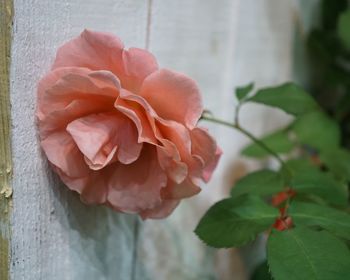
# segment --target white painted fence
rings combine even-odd
[[[162,221],[149,221],[138,223],[134,216],[115,213],[103,207],[87,207],[80,202],[76,195],[66,189],[50,170],[39,148],[34,118],[36,87],[37,82],[49,69],[58,46],[81,32],[84,28],[112,32],[121,37],[126,46],[144,47],[148,44],[161,66],[183,72],[197,80],[204,96],[205,104],[217,117],[232,119],[234,106],[233,87],[255,80],[257,86],[269,85],[289,80],[292,72],[292,53],[294,30],[295,8],[293,0],[95,0],[15,0],[14,5],[14,18],[11,73],[12,139],[14,166],[12,186],[14,191],[13,197],[10,276],[15,280],[138,279],[180,280],[199,279],[246,279],[246,272],[236,251],[216,252],[204,246],[193,234],[193,230],[200,217],[211,204],[226,194],[231,183],[242,171],[242,159],[238,157],[238,151],[247,141],[244,137],[225,128],[208,125],[225,152],[214,178],[197,197],[184,201],[169,219]],[[261,106],[250,106],[242,111],[242,123],[259,135],[283,123],[286,118],[283,114],[269,111]]]

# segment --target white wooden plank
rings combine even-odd
[[[147,0],[128,1],[122,0],[80,0],[16,0],[15,5],[15,14],[11,77],[12,78],[11,95],[13,127],[13,150],[14,158],[12,234],[12,256],[11,279],[41,279],[45,280],[64,279],[130,279],[132,271],[133,233],[135,217],[115,213],[103,207],[85,207],[75,195],[60,184],[56,176],[51,173],[39,149],[34,118],[37,82],[49,69],[58,46],[69,39],[77,35],[85,28],[112,32],[119,35],[127,45],[144,47],[145,41]]]

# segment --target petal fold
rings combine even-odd
[[[145,79],[141,88],[140,95],[147,100],[147,101],[160,117],[167,120],[172,120],[183,124],[191,129],[196,125],[203,111],[202,101],[198,87],[195,81],[184,75],[179,73],[164,69],[154,72]]]

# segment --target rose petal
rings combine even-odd
[[[122,54],[124,69],[124,73],[119,73],[123,76],[121,79],[123,82],[123,88],[127,89],[133,92],[138,92],[145,78],[153,72],[158,70],[158,66],[157,62],[155,58],[151,53],[146,50],[141,49],[137,48],[131,48],[128,50],[124,49]]]
[[[62,172],[68,176],[76,178],[80,177],[84,177],[88,175],[90,171],[88,167],[85,163],[83,156],[74,142],[71,136],[65,131],[53,133],[41,141],[41,145],[49,161],[55,166],[59,168]]]
[[[204,168],[202,177],[205,182],[209,182],[209,180],[210,180],[214,170],[215,170],[216,167],[223,152],[219,146],[217,146],[217,147],[214,158],[208,165]]]
[[[132,213],[139,212],[156,207],[161,203],[160,190],[167,185],[167,177],[163,170],[160,167],[157,158],[155,147],[150,145],[145,145],[138,160],[133,163],[128,165],[124,165],[116,163],[110,166],[110,172],[108,200],[111,206],[124,212]]]
[[[51,72],[47,75],[39,82],[38,91],[38,99],[37,116],[41,119],[50,112],[61,109],[71,102],[77,99],[88,99],[99,97],[101,98],[112,99],[111,104],[119,96],[120,84],[118,78],[114,76],[111,72],[105,71],[92,71],[85,68],[61,68]]]
[[[165,122],[167,121],[161,119],[145,100],[140,96],[131,93],[125,90],[121,90],[120,95],[116,103],[116,108],[125,113],[134,121],[139,131],[139,141],[145,141],[157,146],[158,158],[162,169],[166,171],[168,176],[175,182],[180,183],[185,179],[188,173],[187,165],[183,162],[181,162],[180,154],[175,144],[162,136],[160,131],[156,125],[155,118]],[[147,130],[147,138],[142,134]],[[187,147],[188,152],[190,152],[190,144]],[[133,112],[133,114],[127,113],[127,110]],[[151,135],[152,137],[152,141],[150,141]],[[184,128],[180,123],[179,125]]]
[[[161,190],[162,198],[165,199],[180,199],[190,197],[197,194],[201,191],[200,187],[195,184],[188,178],[178,185],[174,182],[169,182],[166,188],[165,188]]]
[[[113,112],[115,113],[103,113],[90,115],[82,118],[76,119],[67,126],[67,130],[72,136],[80,150],[88,159],[88,163],[91,169],[97,170],[102,168],[113,161],[118,160],[124,164],[129,164],[135,161],[139,156],[143,145],[137,142],[137,130],[133,123],[121,113]]]
[[[161,70],[154,72],[146,78],[141,88],[140,95],[146,99],[147,101],[160,117],[169,120],[173,120],[179,122],[192,129],[198,121],[203,111],[202,103],[200,93],[195,81],[182,74],[168,70],[162,69]]]
[[[87,204],[102,204],[106,202],[107,194],[107,183],[105,179],[107,177],[103,173],[92,171],[87,176],[78,178],[70,177],[66,174],[62,172],[59,168],[55,167],[55,170],[59,175],[62,180],[67,186],[70,189],[78,192],[82,201]]]
[[[135,48],[125,49],[120,39],[112,34],[100,32],[96,32],[85,30],[79,37],[72,40],[63,45],[58,51],[54,64],[53,69],[61,67],[85,67],[94,70],[107,70],[114,73],[120,80],[123,88],[138,92],[144,79],[150,74],[158,69],[158,65],[154,56],[146,50]]]
[[[140,215],[141,216],[143,220],[148,219],[160,219],[165,218],[170,215],[180,202],[180,200],[163,200],[161,204],[158,206],[152,209],[148,209],[144,211],[141,212]]]
[[[124,46],[120,39],[112,34],[101,32],[96,32],[88,30],[84,30],[80,35],[80,36],[66,43],[57,51],[57,55],[54,63],[52,69],[55,69],[59,67],[85,67],[94,70],[106,70],[116,73],[122,72],[122,53]]]
[[[202,178],[205,182],[209,181],[222,153],[221,149],[218,147],[214,138],[208,134],[207,130],[202,128],[197,127],[190,131],[192,147],[192,154],[197,155],[203,160],[203,171]]]
[[[65,130],[66,126],[72,121],[78,118],[91,114],[110,110],[106,109],[110,107],[109,102],[105,102],[105,101],[98,98],[92,98],[90,99],[86,99],[80,100],[78,99],[73,101],[65,107],[60,110],[54,111],[48,114],[45,118],[38,121],[40,136],[41,139],[45,139],[49,135],[54,132],[58,130]]]

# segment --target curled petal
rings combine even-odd
[[[65,174],[70,177],[76,178],[80,177],[84,177],[89,175],[90,171],[87,165],[85,164],[83,156],[74,142],[71,136],[67,132],[63,131],[64,132],[59,132],[53,133],[41,141],[41,145],[48,159],[52,164],[58,168]]]
[[[131,164],[127,165],[116,163],[109,166],[109,182],[108,203],[114,208],[127,213],[138,213],[147,209],[153,209],[161,204],[160,190],[167,185],[167,177],[163,170],[160,167],[157,159],[155,147],[153,146],[144,144],[144,147],[138,160]]]
[[[141,97],[133,94],[125,90],[121,90],[120,96],[115,103],[116,108],[122,112],[135,122],[139,132],[139,142],[146,142],[157,146],[157,152],[160,165],[171,179],[178,183],[182,182],[186,177],[188,173],[187,165],[181,161],[180,154],[175,144],[165,138],[161,135],[154,118],[160,119],[146,101]],[[190,151],[190,146],[188,146],[188,151]]]
[[[114,100],[119,96],[120,84],[118,78],[114,76],[111,72],[105,71],[94,71],[84,68],[61,68],[51,72],[39,82],[38,91],[38,101],[37,114],[40,120],[49,113],[63,108],[76,99],[89,99],[99,97],[103,97],[110,100]]]
[[[214,171],[216,167],[223,152],[219,146],[217,146],[217,147],[214,158],[208,165],[204,168],[202,177],[205,182],[209,182]]]
[[[141,88],[140,95],[145,98],[150,105],[157,113],[161,117],[168,120],[173,120],[183,124],[191,129],[196,125],[201,115],[203,110],[201,98],[197,85],[193,80],[182,74],[168,70],[162,69],[161,70],[154,72],[146,78]]]
[[[220,157],[221,157],[222,151],[217,145],[215,140],[210,136],[206,130],[202,128],[197,127],[190,131],[192,147],[192,154],[199,156],[203,163],[202,169],[203,169],[202,177],[205,182],[209,181],[214,170],[215,169]]]
[[[165,199],[180,199],[190,197],[199,193],[201,190],[199,186],[193,183],[191,179],[188,178],[178,185],[174,182],[169,182],[166,188],[162,189],[162,197]]]
[[[106,113],[94,114],[81,118],[75,120],[68,125],[67,130],[72,136],[82,153],[84,154],[91,169],[96,170],[103,168],[108,164],[117,160],[124,164],[129,164],[135,161],[140,155],[142,144],[137,143],[137,130],[133,123],[126,117],[122,114],[116,112],[114,113]]]

